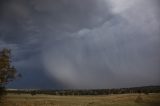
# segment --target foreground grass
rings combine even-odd
[[[151,94],[147,95],[141,94],[141,100],[136,101],[139,94],[125,94],[117,95],[99,96],[61,96],[43,95],[37,95],[33,96],[28,94],[23,94],[19,95],[13,94],[8,94],[5,98],[4,104],[2,105],[7,106],[160,106],[160,94]]]

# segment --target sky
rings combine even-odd
[[[35,89],[93,89],[112,88],[133,87],[137,86],[160,85],[160,8],[160,0],[79,0],[0,0],[0,49],[5,48],[10,48],[12,51],[12,64],[16,67],[18,72],[22,74],[22,78],[16,80],[8,85],[8,88]]]

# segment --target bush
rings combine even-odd
[[[136,103],[140,103],[143,102],[143,97],[142,99],[141,95],[138,95],[135,101]]]

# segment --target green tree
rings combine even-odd
[[[5,87],[8,83],[12,81],[19,76],[20,76],[20,74],[18,75],[16,70],[14,66],[11,65],[11,51],[12,50],[8,49],[5,48],[1,50],[0,53],[0,99],[4,96],[5,92]]]
[[[5,48],[5,50],[4,48],[1,52],[0,50],[0,86],[3,87],[9,82],[16,78],[17,72],[14,66],[11,65],[11,50]]]

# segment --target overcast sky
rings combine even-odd
[[[0,0],[0,49],[6,47],[12,49],[13,63],[17,69],[22,74],[22,78],[15,81],[8,85],[11,88],[26,88],[55,89],[61,89],[76,88],[80,89],[85,88],[112,88],[127,87],[153,85],[160,85],[160,8],[160,4],[159,0],[83,0],[85,1],[79,0]]]

